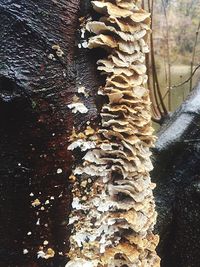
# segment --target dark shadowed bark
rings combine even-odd
[[[80,5],[80,0],[45,0],[41,1],[23,0],[0,0],[0,7],[0,142],[0,267],[16,266],[23,267],[53,266],[58,267],[64,266],[67,260],[65,255],[68,249],[69,232],[67,230],[67,217],[70,211],[71,195],[68,180],[73,160],[70,153],[67,149],[69,137],[73,126],[81,130],[89,119],[97,124],[98,119],[96,105],[96,93],[100,80],[95,68],[96,55],[86,49],[78,49],[79,37],[79,17],[87,15],[90,4],[86,1]],[[89,94],[88,98],[83,101],[89,109],[89,113],[83,115],[77,114],[73,116],[67,105],[70,104],[79,86],[84,86]],[[56,252],[53,258],[46,260],[36,257],[41,246],[52,249]],[[52,46],[58,45],[64,53],[62,57],[58,56]],[[35,207],[31,204],[38,198],[41,205]],[[48,245],[43,245],[43,241],[48,241]]]
[[[157,187],[155,191],[155,196],[157,204],[158,216],[157,230],[160,235],[160,243],[158,249],[159,254],[162,258],[162,267],[195,267],[200,266],[199,247],[200,249],[200,99],[200,83],[192,92],[183,104],[175,111],[171,117],[161,128],[158,134],[158,138],[154,152],[154,170],[152,173],[153,180],[157,183]]]

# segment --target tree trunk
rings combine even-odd
[[[88,4],[85,0],[80,8],[80,0],[52,0],[35,1],[27,0],[0,0],[0,56],[1,60],[0,71],[0,147],[1,151],[0,156],[0,212],[1,216],[0,231],[0,267],[13,267],[17,266],[24,267],[50,266],[63,267],[67,261],[66,254],[68,247],[69,234],[66,230],[67,218],[70,211],[71,193],[67,178],[70,174],[72,159],[71,152],[67,151],[68,141],[73,126],[80,130],[87,121],[92,119],[96,124],[98,119],[95,93],[100,84],[100,79],[96,69],[96,57],[94,53],[83,48],[78,49],[79,37],[79,23],[78,18],[88,14]],[[85,102],[90,111],[82,116],[73,116],[67,105],[71,103],[80,86],[85,86],[88,96]],[[48,260],[39,256],[45,256]]]
[[[192,91],[188,97],[177,110],[173,113],[171,117],[161,128],[158,134],[158,139],[154,151],[154,164],[155,168],[152,174],[153,181],[157,183],[157,188],[155,191],[155,197],[157,205],[158,215],[158,221],[156,229],[160,235],[160,243],[158,248],[158,252],[162,259],[161,267],[193,267],[200,266],[199,250],[200,244],[200,193],[200,166],[199,162],[200,156],[200,90],[200,83]]]

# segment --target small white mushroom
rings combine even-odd
[[[25,255],[29,253],[30,252],[26,249],[23,249],[23,254]]]
[[[76,102],[78,103],[73,103],[68,105],[68,108],[72,110],[72,113],[76,113],[78,112],[82,113],[86,113],[88,112],[88,108],[82,103],[80,102]]]
[[[61,174],[63,172],[61,168],[58,168],[57,170],[57,174]]]

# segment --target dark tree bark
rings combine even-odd
[[[95,93],[100,83],[100,79],[96,71],[96,57],[94,53],[83,49],[78,49],[79,37],[79,17],[87,15],[90,5],[86,0],[80,7],[80,0],[45,0],[41,1],[23,0],[0,0],[0,7],[0,112],[0,226],[0,267],[16,266],[23,267],[52,266],[63,267],[67,261],[66,253],[68,249],[69,232],[67,230],[67,223],[71,200],[70,186],[68,180],[72,164],[72,158],[70,153],[67,149],[69,137],[73,126],[81,130],[88,120],[93,120],[94,124],[98,122],[98,118],[96,105],[97,101]],[[71,102],[79,86],[85,86],[89,96],[83,101],[90,111],[86,114],[73,116],[67,105]],[[52,248],[55,252],[55,256],[49,260],[37,259],[37,253],[45,240],[49,242],[43,249]],[[64,53],[62,57],[57,56],[54,45],[58,45]],[[31,204],[38,198],[41,205],[35,207]]]
[[[199,83],[184,103],[178,108],[167,122],[161,128],[158,134],[158,138],[154,152],[154,170],[152,173],[153,180],[157,183],[157,187],[155,191],[155,196],[157,204],[158,217],[157,230],[160,235],[160,243],[158,249],[159,254],[162,259],[161,267],[193,267],[200,266],[199,250],[200,246],[200,159],[200,85]]]

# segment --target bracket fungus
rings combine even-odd
[[[69,225],[72,225],[72,232],[70,240],[70,250],[69,254],[70,260],[65,267],[117,267],[121,266],[132,267],[153,267],[160,266],[160,260],[155,251],[159,238],[153,231],[157,215],[155,209],[155,204],[152,190],[156,187],[151,181],[149,173],[152,169],[150,149],[153,145],[155,140],[151,123],[149,91],[145,86],[147,79],[144,53],[148,52],[147,38],[150,31],[150,14],[141,9],[134,0],[101,0],[92,2],[94,9],[103,16],[97,21],[89,21],[85,28],[93,34],[88,43],[89,48],[104,48],[108,53],[107,58],[98,61],[98,68],[106,77],[105,85],[100,88],[98,93],[108,98],[108,102],[103,105],[101,112],[101,124],[98,129],[79,134],[73,133],[71,140],[70,151],[79,148],[84,155],[81,162],[79,157],[76,162],[76,153],[74,153],[75,159],[75,165],[71,178],[73,182],[73,194],[72,211],[70,216]]]

